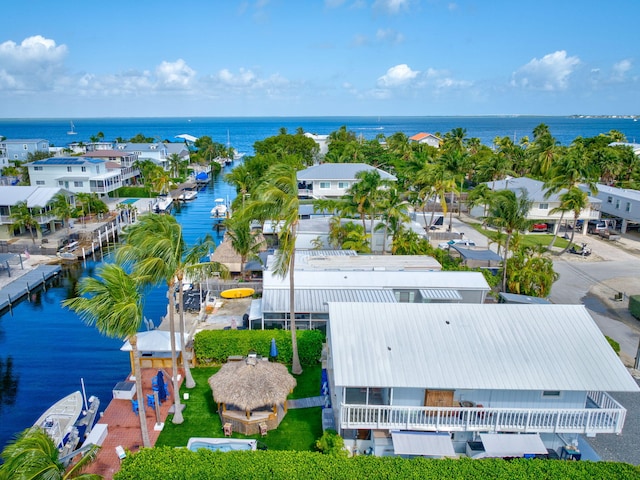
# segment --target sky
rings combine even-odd
[[[528,0],[258,0],[244,1],[222,0],[107,0],[23,0],[3,3],[0,36],[0,118],[326,116],[574,115],[640,115],[640,54],[637,21],[640,16],[639,0]]]

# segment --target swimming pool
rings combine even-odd
[[[257,440],[247,439],[248,440],[240,439],[218,438],[191,437],[188,442],[187,448],[194,452],[200,449],[207,449],[215,451],[220,451],[224,452],[236,450],[256,450],[257,444]]]
[[[130,205],[134,204],[140,199],[126,199],[122,201],[119,203]]]

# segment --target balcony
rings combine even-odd
[[[467,431],[490,432],[547,433],[573,433],[591,435],[599,433],[621,433],[624,424],[626,409],[605,392],[588,392],[588,407],[580,409],[544,408],[537,409],[532,408],[436,407],[409,407],[382,405],[365,405],[341,404],[340,429],[394,429],[420,431]]]

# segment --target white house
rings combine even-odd
[[[135,154],[140,161],[146,160],[150,160],[158,165],[162,166],[165,170],[169,170],[169,157],[174,153],[179,155],[182,160],[189,160],[190,156],[188,148],[185,143],[165,143],[161,142],[151,143],[128,143],[119,143],[115,145],[115,150],[127,152]]]
[[[319,159],[323,157],[328,153],[329,139],[329,135],[321,135],[305,132],[303,135],[314,140],[319,148],[317,155]]]
[[[327,366],[329,394],[336,428],[350,447],[380,455],[406,454],[430,456],[453,456],[463,453],[473,456],[522,456],[528,453],[546,453],[577,441],[578,436],[622,432],[627,410],[606,392],[639,392],[639,387],[615,353],[583,305],[554,305],[370,303],[329,303],[329,320],[327,328]]]
[[[316,198],[338,198],[346,194],[349,188],[359,180],[355,176],[362,171],[377,171],[383,180],[397,181],[396,177],[388,173],[369,165],[361,163],[325,163],[318,165],[312,166],[297,172],[297,177],[299,185],[299,195],[302,196]]]
[[[325,329],[328,316],[328,302],[354,302],[360,305],[371,304],[405,302],[413,303],[444,302],[483,303],[490,288],[481,272],[443,271],[436,260],[428,256],[392,256],[358,255],[352,251],[330,250],[296,251],[294,278],[295,293],[296,327],[300,329]],[[251,329],[278,328],[289,328],[289,280],[288,275],[283,278],[273,272],[274,255],[270,255],[263,276],[262,319],[252,320]]]
[[[601,202],[601,211],[605,216],[615,218],[621,221],[617,224],[621,226],[621,232],[625,234],[629,227],[637,228],[640,227],[640,191],[629,189],[622,189],[601,184],[597,185],[598,192],[596,196]]]
[[[545,223],[550,231],[556,233],[560,225],[561,212],[551,213],[554,209],[560,206],[561,202],[560,198],[566,189],[554,194],[548,195],[543,182],[526,177],[514,178],[510,177],[505,179],[486,183],[493,191],[499,191],[507,189],[519,196],[523,191],[527,193],[527,197],[533,203],[526,218],[537,223]],[[596,220],[600,218],[601,199],[588,196],[589,206],[580,212],[578,219],[583,221],[583,234],[586,233],[587,224],[589,220]],[[482,217],[485,212],[485,208],[482,204],[471,209],[470,214],[476,217]],[[573,223],[573,212],[565,212],[562,222]]]
[[[60,187],[75,193],[96,193],[100,195],[104,195],[130,183],[133,178],[139,175],[139,171],[135,167],[101,159],[88,157],[56,157],[39,160],[26,164],[32,186]]]
[[[435,148],[439,148],[442,141],[439,137],[430,133],[421,132],[409,137],[409,141],[421,144],[426,144]]]
[[[49,141],[42,139],[6,139],[0,141],[0,168],[3,168],[16,161],[24,162],[29,159],[29,154],[37,154],[35,153],[49,154]]]
[[[15,237],[15,233],[13,227],[14,221],[11,216],[13,207],[22,202],[25,202],[28,208],[31,209],[40,226],[39,236],[55,231],[55,222],[58,218],[52,213],[50,203],[57,193],[63,193],[68,196],[72,196],[70,192],[61,188],[32,186],[0,186],[0,240],[9,240]],[[22,229],[21,234],[25,234],[27,229]]]

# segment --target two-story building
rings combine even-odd
[[[514,178],[510,177],[505,179],[486,183],[488,187],[495,191],[510,190],[518,196],[525,192],[532,204],[526,218],[538,224],[546,224],[547,230],[556,233],[560,227],[561,211],[553,211],[561,206],[561,195],[566,192],[566,188],[550,195],[543,182],[526,177]],[[585,234],[587,226],[589,220],[596,220],[600,218],[601,200],[592,196],[588,196],[589,205],[579,213],[578,219],[583,221],[582,233]],[[486,212],[486,208],[483,204],[470,209],[470,215],[481,218]],[[574,219],[573,212],[565,212],[562,220],[571,226]]]
[[[122,165],[116,162],[87,156],[88,157],[57,157],[40,160],[27,164],[31,183],[32,186],[60,187],[75,193],[96,193],[101,196],[107,195],[108,193],[131,183],[132,179],[139,175],[139,171],[133,166]]]
[[[396,181],[396,177],[382,170],[366,164],[360,163],[326,163],[312,166],[297,172],[297,176],[299,187],[299,194],[301,197],[322,198],[338,198],[346,194],[348,190],[353,184],[358,182],[357,173],[364,171],[377,171],[383,180]]]
[[[140,161],[149,160],[156,164],[161,166],[166,170],[170,170],[169,159],[171,155],[176,154],[184,161],[188,161],[190,157],[189,149],[185,143],[165,143],[161,142],[151,143],[133,143],[128,142],[124,143],[117,143],[114,148],[116,151],[127,152],[135,154]]]
[[[350,448],[379,455],[435,456],[512,457],[556,452],[565,445],[578,445],[580,436],[622,432],[627,410],[607,392],[636,392],[640,389],[607,341],[583,305],[552,305],[376,303],[330,303],[327,327],[327,387],[336,428]]]
[[[640,191],[631,189],[623,189],[601,184],[597,184],[598,192],[596,196],[601,202],[601,211],[602,215],[610,218],[616,219],[622,233],[626,233],[628,228],[632,228],[636,229],[640,228]]]
[[[7,139],[0,141],[0,168],[4,168],[14,161],[24,162],[29,159],[29,154],[35,154],[39,153],[44,154],[49,154],[49,149],[50,145],[48,140],[40,139]]]

